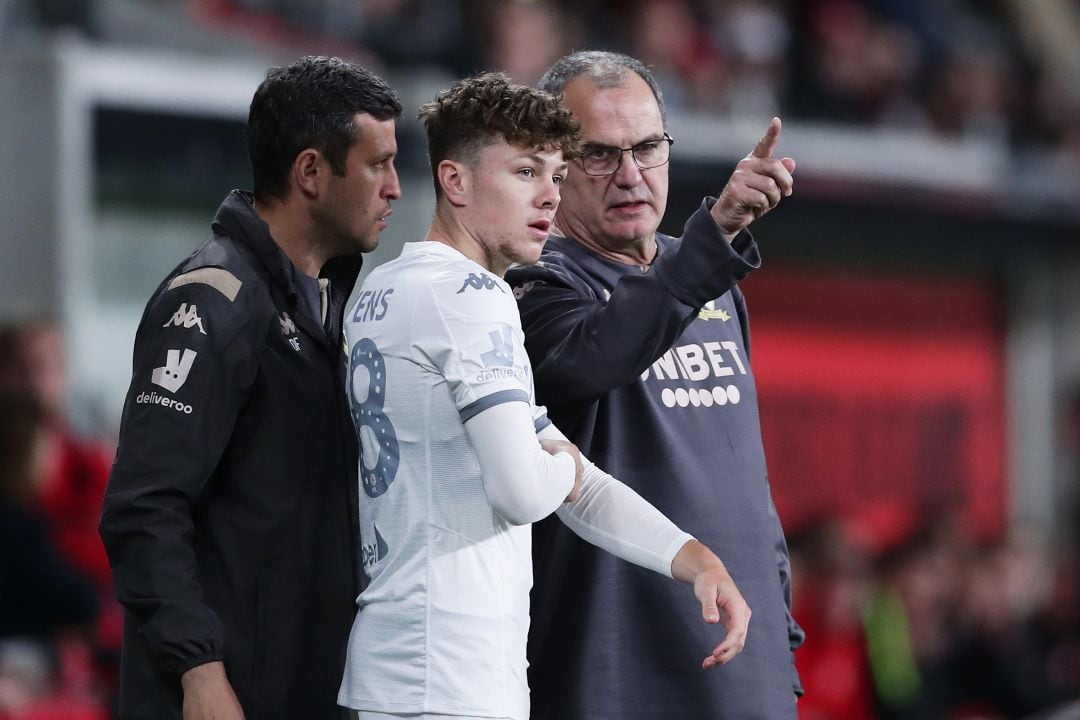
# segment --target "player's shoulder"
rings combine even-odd
[[[459,259],[449,258],[430,274],[430,300],[443,315],[452,315],[480,320],[489,319],[498,319],[508,314],[516,315],[512,291],[502,277],[463,257]]]

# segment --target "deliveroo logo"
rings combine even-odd
[[[493,345],[491,350],[481,354],[481,359],[485,367],[512,367],[514,363],[514,353],[512,328],[505,326],[499,330],[487,333]]]

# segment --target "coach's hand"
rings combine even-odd
[[[703,661],[702,667],[706,669],[720,666],[728,662],[743,650],[746,641],[751,611],[722,562],[710,549],[696,540],[691,540],[684,545],[672,561],[672,574],[676,579],[693,584],[694,592],[701,604],[703,619],[710,624],[722,623],[728,632],[725,638]]]
[[[183,720],[244,720],[244,712],[233,689],[227,679],[223,663],[219,661],[197,666],[185,672],[180,678],[183,691]]]
[[[729,239],[777,205],[783,197],[791,196],[795,161],[789,157],[777,159],[772,156],[781,132],[781,119],[774,117],[764,135],[750,154],[740,161],[717,201],[711,209],[711,214],[721,230]]]

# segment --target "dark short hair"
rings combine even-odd
[[[285,67],[272,67],[255,93],[250,106],[245,136],[253,177],[253,193],[258,200],[286,199],[289,189],[289,170],[297,155],[307,148],[317,149],[326,156],[335,175],[344,176],[348,151],[359,138],[355,115],[365,113],[381,121],[400,117],[402,108],[398,97],[385,81],[358,65],[334,57],[306,56]]]
[[[472,161],[481,148],[501,137],[508,143],[520,147],[559,148],[568,160],[578,154],[580,125],[554,95],[543,91],[513,83],[506,74],[487,72],[458,81],[420,108],[418,116],[427,130],[428,150],[437,197],[443,195],[436,169],[444,159]]]
[[[658,104],[664,126],[666,127],[666,111],[661,91],[652,73],[644,63],[628,55],[607,51],[579,51],[564,56],[556,61],[541,78],[538,84],[539,88],[556,96],[564,93],[567,84],[576,77],[584,76],[601,89],[621,87],[626,83],[626,73],[631,72],[636,74],[648,85]]]

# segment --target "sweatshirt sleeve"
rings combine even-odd
[[[649,273],[622,277],[608,298],[603,298],[567,256],[548,254],[540,265],[513,269],[507,279],[514,286],[539,395],[552,405],[590,399],[633,381],[675,341],[705,303],[723,294],[761,263],[755,241],[745,230],[728,244],[708,212],[714,200],[708,197],[685,224],[684,234],[659,255]]]
[[[99,529],[112,566],[118,598],[132,616],[159,670],[177,677],[190,668],[222,658],[224,640],[221,619],[203,602],[193,545],[193,512],[231,437],[233,426],[255,375],[261,335],[249,311],[251,290],[225,269],[202,268],[171,279],[149,303],[136,335],[131,384],[125,404],[116,459],[109,479]]]

